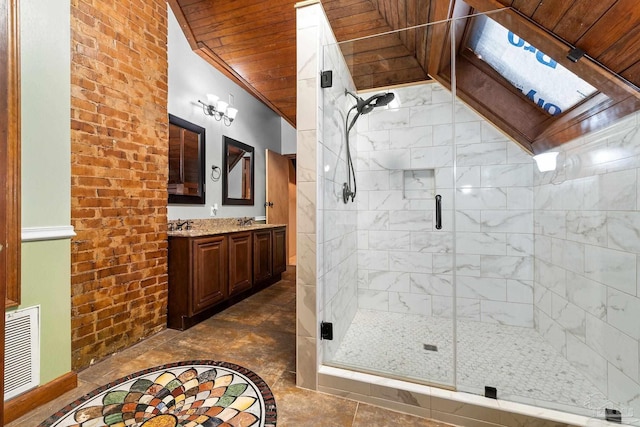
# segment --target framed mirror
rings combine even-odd
[[[224,167],[222,176],[223,190],[223,199],[222,204],[231,205],[254,205],[254,149],[253,147],[223,135],[223,153]]]
[[[205,129],[173,115],[169,114],[169,163],[168,202],[176,204],[205,204]]]

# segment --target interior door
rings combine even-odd
[[[287,235],[291,234],[289,216],[289,160],[280,154],[266,149],[266,220],[267,224],[287,224]],[[287,251],[287,258],[288,260],[290,248],[288,244]]]

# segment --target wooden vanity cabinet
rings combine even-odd
[[[253,268],[254,280],[256,284],[269,280],[273,274],[272,232],[273,231],[268,229],[267,230],[255,231],[253,234]]]
[[[286,246],[287,240],[286,231],[286,227],[282,227],[278,228],[274,228],[272,231],[273,247],[273,274],[278,275],[282,273],[286,270],[287,262],[287,253]]]
[[[228,295],[232,296],[251,288],[253,282],[252,263],[252,232],[241,232],[228,235],[229,257],[229,280]]]
[[[281,279],[281,274],[286,268],[286,227],[274,227],[236,232],[199,236],[169,236],[168,270],[169,276],[167,326],[173,329],[184,330]]]
[[[209,236],[198,238],[185,238],[169,239],[169,263],[168,326],[177,329],[186,329],[184,319],[192,317],[223,301],[227,298],[227,269],[228,257],[226,236]]]

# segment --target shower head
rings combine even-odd
[[[346,90],[345,89],[345,94],[349,94],[355,98],[357,103],[356,107],[357,111],[360,115],[366,114],[372,111],[374,108],[388,105],[395,97],[394,93],[390,92],[377,94],[374,95],[365,100],[361,98]]]

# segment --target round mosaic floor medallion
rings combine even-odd
[[[256,373],[235,364],[205,360],[197,360],[164,365],[140,371],[117,380],[97,389],[68,405],[43,422],[39,427],[130,427],[276,427],[276,407],[274,397],[266,383]]]

